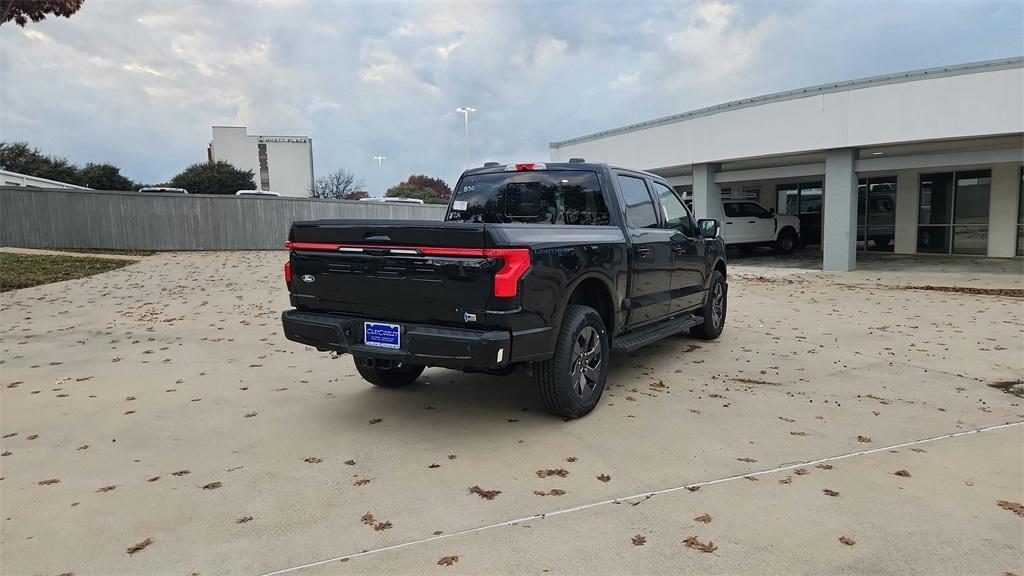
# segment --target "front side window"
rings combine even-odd
[[[690,216],[683,204],[675,194],[672,189],[658,182],[654,182],[654,187],[659,199],[662,209],[666,228],[678,229],[681,233],[689,237],[694,237],[693,226]]]
[[[765,218],[770,218],[771,214],[770,212],[758,204],[753,202],[745,202],[741,204],[743,214],[748,217]]]
[[[445,220],[453,222],[554,224],[583,225],[610,225],[610,217],[597,175],[592,171],[534,171],[480,174],[463,177],[454,193],[454,197]]]
[[[625,208],[627,226],[631,228],[654,228],[658,226],[657,218],[651,198],[644,179],[619,174],[617,177]]]

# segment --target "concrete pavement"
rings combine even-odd
[[[1020,298],[901,290],[918,272],[860,272],[840,277],[811,271],[769,275],[741,264],[733,269],[727,332],[713,343],[678,336],[613,361],[607,394],[593,415],[567,423],[543,413],[530,380],[521,374],[502,378],[429,369],[419,384],[400,390],[376,389],[357,378],[350,358],[318,353],[283,339],[277,315],[288,306],[281,275],[284,253],[162,253],[111,273],[2,295],[1,427],[2,574],[259,574],[591,503],[994,425],[1024,421],[1021,399],[990,385],[1024,377]],[[483,531],[317,566],[310,573],[407,573],[676,572],[771,573],[814,572],[1019,573],[1024,559],[1020,519],[992,499],[1024,502],[1021,426],[933,442],[921,453],[903,449],[852,458],[779,485],[789,472],[657,496],[637,506],[608,505],[517,526]],[[691,534],[720,547],[709,555],[678,543]],[[949,283],[986,283],[987,277],[954,271],[942,276]],[[502,492],[490,501],[467,491],[473,486]],[[715,520],[699,527],[691,519],[706,511]],[[445,555],[461,556],[450,568],[435,564]],[[152,543],[131,555],[126,549],[147,539]],[[842,534],[858,541],[853,547],[837,543]],[[648,540],[642,547],[629,542],[638,533]],[[568,472],[538,477],[538,469]],[[890,474],[905,467],[910,479]]]

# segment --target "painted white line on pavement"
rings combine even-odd
[[[623,497],[595,502],[545,513],[536,514],[501,522],[388,546],[353,553],[286,568],[262,574],[261,576],[276,576],[346,559],[398,549],[442,539],[508,526],[607,505],[638,499],[645,500],[658,495],[722,483],[750,477],[770,474],[802,467],[835,461],[917,445],[951,438],[1023,425],[1023,420],[973,429],[855,452],[813,460],[788,464],[774,468],[699,482]]]

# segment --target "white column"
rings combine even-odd
[[[897,173],[897,185],[895,215],[895,253],[904,254],[916,254],[919,204],[919,179],[918,172],[913,170],[902,170]]]
[[[719,166],[715,164],[694,164],[693,169],[693,210],[696,218],[715,218],[723,221],[724,216],[721,199],[721,191],[719,185],[713,181],[713,176]]]
[[[1017,222],[1019,206],[1020,164],[997,164],[992,167],[992,172],[990,192],[990,204],[988,246],[987,255],[991,257],[1013,257],[1016,252]]]
[[[853,271],[856,267],[857,176],[854,170],[855,149],[835,149],[826,152],[823,218],[823,271]]]

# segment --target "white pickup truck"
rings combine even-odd
[[[724,219],[721,234],[728,247],[739,247],[743,252],[751,251],[758,246],[772,246],[780,253],[789,253],[798,246],[800,230],[800,222],[797,216],[776,214],[774,209],[770,210],[753,201],[727,200],[723,202]]]

